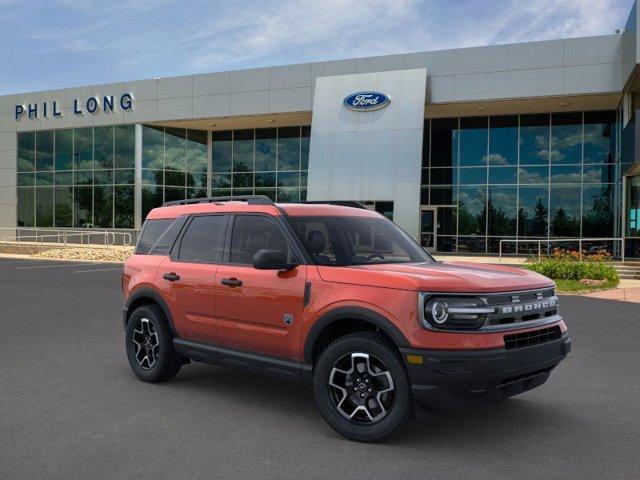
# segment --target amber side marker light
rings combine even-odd
[[[408,363],[413,364],[423,364],[423,357],[418,355],[407,355],[407,359]]]

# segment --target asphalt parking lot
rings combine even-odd
[[[636,304],[577,297],[562,297],[562,308],[573,339],[573,352],[542,387],[500,404],[413,422],[399,434],[382,444],[368,445],[349,442],[332,431],[317,414],[309,387],[205,365],[188,365],[168,383],[151,385],[135,380],[124,355],[119,266],[111,264],[90,264],[0,259],[0,479],[248,478],[271,479],[418,479],[485,479],[519,478],[631,479],[640,477],[640,307]]]

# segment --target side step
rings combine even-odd
[[[177,338],[173,340],[175,350],[178,355],[197,361],[274,377],[287,380],[307,382],[311,379],[312,366],[309,365],[257,354],[228,349],[207,344]]]

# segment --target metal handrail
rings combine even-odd
[[[542,244],[545,243],[549,249],[551,243],[578,243],[579,259],[582,260],[583,251],[582,247],[584,243],[604,241],[621,241],[621,260],[625,261],[625,239],[621,237],[613,237],[605,238],[595,237],[593,238],[564,238],[542,239],[501,239],[499,242],[499,259],[502,263],[502,247],[504,242],[509,242],[517,244],[520,243],[537,243],[538,247],[538,260],[540,260],[542,256],[541,249]]]
[[[130,232],[91,231],[70,230],[57,233],[38,233],[38,229],[33,227],[5,227],[0,230],[5,230],[18,231],[27,230],[27,233],[36,232],[34,235],[26,235],[18,232],[18,235],[6,236],[3,237],[3,242],[15,242],[19,243],[23,242],[42,243],[57,243],[68,247],[71,237],[72,241],[76,236],[79,243],[73,243],[77,245],[89,247],[96,246],[96,243],[91,243],[91,236],[98,236],[103,238],[104,247],[116,246],[117,235],[121,236],[122,241],[119,245],[126,246],[130,246],[132,242],[132,236]]]

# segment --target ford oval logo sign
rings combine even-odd
[[[380,109],[386,107],[390,102],[390,98],[384,93],[373,91],[365,91],[361,92],[357,92],[347,96],[344,100],[343,103],[346,108],[356,111],[371,111]]]

